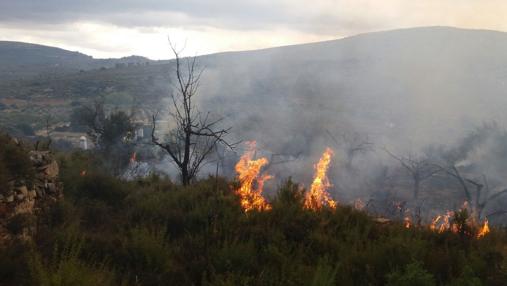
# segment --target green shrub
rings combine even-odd
[[[29,260],[23,255],[12,260],[14,264],[5,268],[16,272],[24,265],[30,265],[32,275],[26,278],[0,270],[1,285],[62,285],[67,282],[82,285],[117,285],[122,282],[134,285],[407,285],[503,285],[506,275],[505,246],[507,242],[505,231],[493,228],[491,234],[480,240],[467,238],[451,232],[436,233],[424,228],[407,229],[398,223],[377,224],[365,213],[342,205],[333,210],[327,208],[317,211],[303,209],[304,191],[290,179],[280,186],[276,196],[270,199],[272,210],[260,212],[243,212],[234,191],[235,185],[222,178],[206,178],[184,187],[174,184],[166,178],[155,176],[130,182],[123,181],[100,171],[102,167],[93,154],[88,152],[60,155],[61,177],[64,181],[65,199],[38,219],[44,222],[39,229],[33,248],[22,246],[18,253],[32,253]],[[461,215],[453,222],[466,221],[466,215]],[[8,259],[0,258],[0,267],[7,264]],[[84,169],[89,170],[85,176],[80,176],[79,171]],[[68,237],[81,237],[69,241]]]
[[[7,230],[11,233],[15,235],[20,235],[24,229],[32,225],[35,219],[33,215],[27,214],[18,214],[11,218],[10,219],[6,226]]]
[[[29,278],[26,274],[29,267],[28,261],[29,253],[29,247],[24,243],[16,242],[16,241],[3,246],[0,250],[0,285],[29,285]]]
[[[327,259],[320,259],[314,274],[312,282],[312,286],[327,286],[336,285],[336,281],[337,269],[336,267],[332,267]]]
[[[461,275],[450,284],[452,286],[482,286],[483,284],[480,279],[476,276],[472,269],[468,266],[465,266],[463,271]]]
[[[24,181],[22,182],[30,186],[33,181],[35,175],[35,171],[28,155],[29,151],[23,144],[17,143],[7,135],[3,134],[0,134],[0,156],[0,188],[5,189],[7,188],[7,182],[11,180]]]
[[[163,232],[159,230],[151,230],[144,228],[132,228],[129,232],[123,244],[128,256],[125,260],[130,262],[129,269],[133,269],[135,273],[141,273],[145,272],[154,273],[162,273],[169,270],[173,267],[172,255],[170,251]]]
[[[42,257],[38,253],[34,252],[31,257],[30,263],[31,285],[52,286],[56,286],[75,285],[79,286],[112,285],[118,285],[115,281],[114,273],[107,268],[105,262],[95,263],[86,262],[80,259],[82,244],[82,240],[69,240],[61,250],[56,246],[50,262],[44,262]]]
[[[387,275],[387,286],[429,286],[436,285],[433,276],[425,270],[419,262],[414,262],[407,265],[403,271],[397,270]]]
[[[88,199],[101,201],[111,206],[118,206],[122,204],[124,199],[128,194],[128,185],[123,183],[118,179],[104,174],[88,173],[88,174],[79,178],[74,184],[74,195],[77,200]]]

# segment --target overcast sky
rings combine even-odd
[[[501,0],[340,0],[110,0],[0,0],[0,40],[24,41],[55,46],[78,51],[97,57],[119,57],[135,54],[157,59],[170,58],[166,37],[170,36],[173,42],[182,45],[186,42],[186,54],[203,54],[224,51],[253,49],[333,39],[367,32],[419,26],[449,26],[507,31],[507,1]]]

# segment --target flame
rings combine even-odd
[[[135,152],[133,152],[130,158],[130,163],[132,164],[136,162],[137,160],[137,153]]]
[[[310,191],[306,195],[304,204],[305,208],[316,210],[321,208],[326,205],[334,209],[336,208],[336,203],[330,196],[326,189],[330,187],[331,185],[326,175],[331,159],[333,152],[330,148],[326,148],[319,161],[315,167],[316,171],[314,177],[313,183],[312,183]]]
[[[448,211],[443,215],[439,215],[435,217],[430,225],[430,229],[437,232],[441,233],[447,230],[449,230],[453,232],[457,232],[457,230],[456,226],[451,224],[450,220],[454,214],[452,211]]]
[[[248,149],[236,165],[235,169],[238,174],[238,178],[241,184],[240,188],[236,190],[236,194],[240,197],[240,202],[243,209],[246,212],[253,210],[259,210],[259,211],[272,209],[271,207],[265,200],[261,194],[263,190],[263,186],[266,181],[272,178],[272,176],[265,174],[259,175],[261,168],[267,164],[268,164],[268,160],[263,157],[256,160],[252,160],[255,154],[256,141],[246,142]]]
[[[410,217],[409,218],[408,216],[404,218],[404,224],[405,228],[410,228],[412,224]]]
[[[87,173],[87,171],[86,170],[82,170],[80,173],[81,178],[82,177],[86,175]]]
[[[461,231],[459,225],[450,221],[454,214],[455,213],[451,211],[447,211],[447,213],[443,215],[439,215],[435,217],[432,221],[430,225],[430,229],[436,232],[441,233],[445,231],[450,231],[454,233],[457,233]],[[490,232],[489,224],[487,219],[485,219],[482,227],[479,227],[476,238],[482,238]],[[472,217],[467,220],[466,224],[472,228],[476,228],[476,220]],[[468,230],[464,233],[469,236],[473,236]],[[463,208],[468,207],[468,203],[464,203]]]
[[[477,235],[477,238],[481,238],[483,237],[490,232],[489,225],[488,226],[488,221],[486,218],[483,225],[479,230],[479,231]]]

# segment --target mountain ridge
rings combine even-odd
[[[352,130],[378,137],[377,143],[388,146],[394,142],[410,142],[415,148],[432,143],[437,139],[446,144],[464,133],[464,129],[490,121],[507,122],[507,116],[503,110],[507,103],[504,90],[507,83],[507,34],[503,32],[445,27],[422,27],[361,34],[337,40],[250,51],[228,52],[199,56],[199,62],[205,69],[202,79],[200,103],[206,109],[229,117],[241,132],[240,137],[251,139],[262,136],[266,146],[272,146],[275,151],[292,150],[297,154],[298,148],[315,144],[317,150],[327,143],[326,135],[328,131]],[[77,99],[111,94],[111,90],[142,102],[152,102],[168,94],[168,76],[172,61],[158,61],[148,66],[136,66],[103,70],[99,67],[88,72],[50,76],[22,82],[14,87],[0,88],[0,97],[14,96],[26,99],[35,96],[59,97]],[[280,138],[279,132],[283,132],[287,138]]]
[[[334,39],[304,43],[283,45],[279,46],[256,49],[226,51],[200,55],[198,57],[202,58],[225,55],[258,52],[267,52],[271,50],[290,48],[302,48],[308,46],[316,46],[333,44],[340,41],[344,41],[353,40],[358,38],[369,37],[379,35],[386,35],[403,32],[424,32],[445,31],[483,33],[499,34],[497,35],[507,36],[507,32],[487,29],[477,29],[463,28],[448,26],[422,26],[420,27],[414,27],[367,32],[357,34]],[[3,50],[6,45],[16,45],[23,48],[32,47],[43,48],[57,50],[65,53],[78,55],[91,60],[100,61],[109,61],[127,59],[137,59],[154,62],[165,62],[173,60],[169,59],[154,60],[146,57],[133,54],[128,56],[107,58],[97,58],[78,51],[73,51],[59,47],[29,42],[4,40],[0,42],[0,63],[2,59]]]

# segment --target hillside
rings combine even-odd
[[[28,67],[32,65],[43,65],[47,66],[58,65],[84,64],[93,62],[93,58],[78,52],[73,52],[58,48],[34,44],[24,43],[20,42],[0,41],[0,63],[4,66],[23,66]]]
[[[175,82],[175,61],[153,61],[135,56],[118,59],[96,59],[80,53],[32,44],[5,42],[0,45],[0,285],[318,285],[455,286],[504,285],[507,280],[507,122],[505,88],[507,73],[507,33],[439,27],[426,27],[364,34],[331,41],[258,50],[204,55],[196,59],[204,74]],[[183,72],[194,67],[182,58]]]
[[[498,121],[502,126],[507,120],[504,109],[507,103],[504,93],[507,71],[507,34],[499,32],[438,27],[426,27],[365,34],[332,41],[252,51],[226,53],[203,56],[198,59],[205,72],[202,78],[200,101],[203,110],[226,116],[225,124],[233,125],[233,136],[246,140],[257,139],[264,150],[279,153],[316,155],[324,146],[334,144],[328,134],[339,134],[343,132],[355,132],[367,135],[376,146],[390,146],[406,151],[416,151],[430,144],[449,144],[483,122]],[[43,105],[46,98],[64,99],[56,114],[68,114],[72,101],[82,102],[99,95],[114,98],[113,102],[130,104],[135,101],[148,110],[161,109],[160,98],[168,97],[170,61],[140,66],[127,66],[56,75],[45,74],[34,80],[16,80],[0,85],[0,99],[7,97],[21,99],[20,105],[33,114],[40,110],[34,104]],[[0,118],[5,124],[19,119],[14,108],[7,118]]]
[[[0,82],[25,78],[30,78],[41,74],[50,73],[61,74],[83,70],[96,69],[102,67],[111,67],[118,63],[143,63],[151,60],[141,57],[135,56],[118,59],[95,59],[92,57],[78,52],[70,51],[59,48],[35,44],[19,42],[5,41],[0,41]]]
[[[158,176],[127,182],[110,175],[98,161],[100,154],[92,152],[55,153],[44,151],[30,152],[26,146],[0,134],[0,140],[8,149],[0,149],[0,167],[16,165],[12,159],[27,162],[8,173],[26,183],[15,190],[0,189],[0,209],[3,220],[0,226],[0,284],[5,285],[387,285],[504,285],[507,278],[506,245],[507,237],[504,229],[494,227],[485,237],[476,237],[476,231],[467,223],[468,212],[462,211],[452,217],[451,222],[457,230],[438,231],[427,225],[407,225],[387,219],[375,218],[362,210],[341,204],[335,207],[306,208],[304,190],[297,184],[289,180],[280,185],[275,195],[269,197],[270,209],[243,210],[239,194],[233,190],[239,183],[211,177],[185,187]],[[49,188],[37,183],[50,177]],[[46,207],[38,207],[42,202],[48,203]],[[34,190],[28,185],[34,180]],[[34,167],[38,173],[33,175]]]
[[[334,41],[249,52],[211,56],[206,59],[208,82],[205,90],[210,95],[201,97],[209,104],[221,102],[217,109],[232,113],[236,122],[244,123],[252,129],[249,137],[255,138],[259,132],[280,143],[280,137],[274,133],[287,132],[291,147],[284,145],[278,149],[293,148],[295,144],[306,147],[324,133],[324,129],[335,131],[345,128],[367,133],[374,138],[377,143],[389,145],[401,140],[403,145],[410,143],[416,148],[435,142],[434,137],[449,143],[460,135],[466,127],[478,125],[483,121],[496,120],[503,123],[506,119],[503,109],[507,101],[504,95],[504,89],[507,73],[507,34],[498,32],[434,27],[391,31],[367,34]],[[311,132],[317,136],[306,136],[307,129],[321,129]],[[250,103],[248,110],[241,107]],[[266,144],[274,147],[274,141]],[[251,122],[259,124],[252,128]]]

